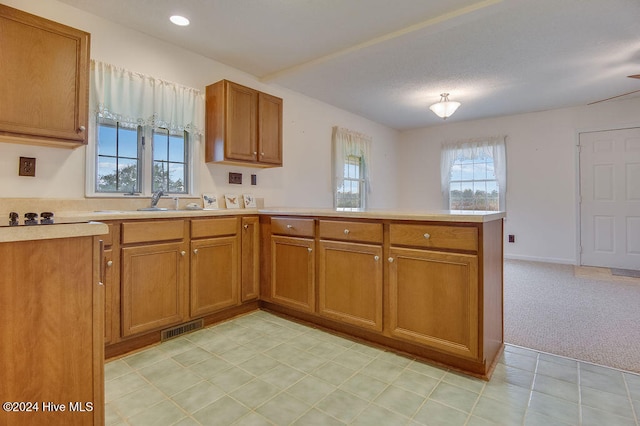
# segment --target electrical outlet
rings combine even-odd
[[[229,172],[229,184],[242,184],[242,175],[241,173],[237,173]]]
[[[515,235],[511,234],[509,234],[508,237],[508,242],[511,243],[515,243]]]
[[[26,176],[35,177],[36,165],[36,158],[20,157],[19,166],[19,176]]]
[[[251,174],[251,185],[257,185],[257,175],[255,174]]]

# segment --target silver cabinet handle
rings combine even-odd
[[[288,224],[287,226],[286,224],[287,229],[293,229],[293,225]]]
[[[426,233],[425,232],[424,237],[425,239],[429,239],[430,238],[430,234]]]
[[[253,154],[255,156],[257,156],[257,152],[254,151]]]
[[[377,255],[373,257],[375,258],[374,259],[376,262],[379,261],[380,257]]]
[[[194,249],[193,252],[194,254],[198,254],[198,249]]]
[[[313,249],[309,247],[308,250],[309,254],[310,253],[314,250]]]
[[[263,156],[264,158],[265,153],[263,152],[261,152],[261,156]]]
[[[111,260],[110,260],[106,263],[107,267],[111,267],[113,265],[113,261]]]
[[[185,256],[186,254],[186,252],[184,251],[182,251],[180,252],[181,256]]]
[[[394,262],[394,258],[390,257],[389,256],[388,261],[389,263],[393,263]]]
[[[246,224],[242,226],[244,227],[243,228],[246,230],[250,227],[248,226],[250,225]]]
[[[350,233],[349,229],[345,229],[344,232],[345,235],[348,235]]]
[[[86,130],[85,126],[80,126],[78,129],[79,132],[84,132]]]

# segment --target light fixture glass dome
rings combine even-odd
[[[437,115],[445,120],[453,114],[461,104],[455,101],[449,101],[448,97],[450,93],[442,93],[440,101],[430,106],[429,109],[433,111]]]

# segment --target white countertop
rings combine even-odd
[[[65,238],[100,235],[107,234],[108,230],[107,225],[97,222],[85,222],[81,223],[56,224],[48,225],[18,226],[8,227],[0,227],[0,243],[8,242],[27,241],[48,239]]]
[[[399,220],[434,221],[461,222],[474,222],[478,223],[487,222],[504,218],[506,216],[505,212],[485,211],[440,210],[428,211],[381,210],[344,210],[313,208],[285,208],[263,208],[258,211],[260,214],[271,215],[317,216],[327,217],[346,218],[380,219]]]
[[[284,216],[297,216],[391,220],[433,221],[482,223],[505,218],[505,212],[479,211],[451,211],[445,210],[433,211],[371,210],[340,210],[324,208],[284,208],[240,209],[190,210],[144,211],[124,211],[116,210],[59,212],[55,214],[55,224],[51,225],[18,226],[14,227],[4,226],[0,227],[0,243],[5,242],[74,237],[106,234],[109,228],[99,221],[118,220],[176,218],[192,218],[237,215],[254,215],[258,214]]]
[[[59,212],[55,214],[56,223],[68,223],[88,221],[142,219],[179,218],[191,218],[236,215],[258,215],[256,214],[347,218],[382,219],[397,220],[437,221],[458,222],[470,222],[481,223],[505,218],[505,212],[483,211],[452,211],[448,210],[430,211],[376,210],[340,210],[325,208],[303,208],[275,207],[273,208],[249,209],[186,210],[144,211],[122,211],[114,210],[92,211]]]

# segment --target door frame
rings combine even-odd
[[[589,133],[622,130],[626,130],[640,128],[640,122],[636,123],[628,123],[615,126],[590,127],[586,128],[577,128],[575,132],[575,145],[574,152],[576,169],[575,172],[575,190],[576,222],[576,247],[576,266],[582,266],[582,251],[581,247],[582,237],[581,226],[582,222],[581,207],[581,187],[580,183],[581,179],[580,170],[581,172],[580,155],[580,135],[583,133]]]

